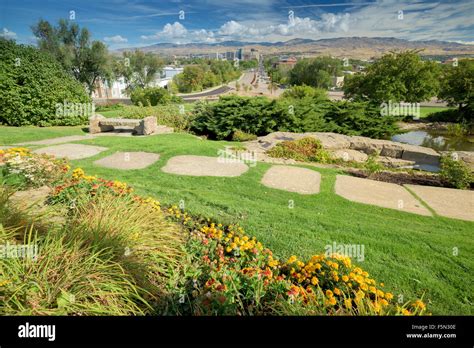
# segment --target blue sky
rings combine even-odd
[[[280,0],[202,0],[198,1],[170,0],[147,1],[143,0],[98,0],[94,1],[72,0],[0,0],[0,36],[13,38],[22,43],[35,43],[30,27],[41,18],[55,23],[61,18],[69,18],[73,10],[77,24],[89,28],[94,39],[104,41],[112,48],[144,46],[160,42],[184,43],[193,42],[218,42],[226,40],[257,41],[284,41],[295,38],[308,38],[315,39],[352,36],[379,36],[394,37],[412,40],[425,40],[436,39],[474,44],[474,0],[441,1],[371,0],[336,1]]]

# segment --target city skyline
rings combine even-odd
[[[249,42],[270,42],[285,41],[297,38],[318,40],[326,38],[347,37],[393,37],[409,40],[440,40],[474,44],[474,26],[471,19],[474,12],[474,2],[462,0],[444,2],[426,1],[344,1],[264,0],[253,1],[243,0],[226,3],[217,0],[187,1],[174,0],[169,2],[106,0],[90,3],[83,1],[49,1],[44,3],[28,0],[20,3],[8,0],[0,0],[0,36],[17,40],[21,43],[34,44],[35,40],[30,28],[41,18],[56,24],[60,18],[67,18],[90,30],[93,39],[105,42],[111,49],[146,46],[157,43],[217,43],[231,40]]]

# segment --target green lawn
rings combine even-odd
[[[325,245],[335,242],[339,244],[361,244],[365,246],[365,261],[357,263],[396,295],[402,295],[404,300],[424,296],[433,314],[473,314],[473,300],[474,246],[472,242],[474,223],[439,217],[428,217],[351,202],[335,195],[333,187],[338,170],[307,167],[322,174],[321,192],[316,195],[301,195],[268,188],[259,183],[269,164],[259,163],[240,177],[229,178],[180,176],[163,173],[160,169],[170,157],[183,154],[217,156],[217,151],[229,143],[203,140],[187,134],[170,134],[150,137],[100,137],[80,143],[103,146],[110,149],[94,157],[72,162],[90,173],[106,178],[124,181],[132,185],[138,193],[157,197],[164,205],[177,204],[183,199],[186,210],[194,214],[202,214],[223,222],[238,222],[244,227],[249,235],[254,235],[281,257],[287,258],[292,254],[306,258],[313,254],[323,253]],[[118,151],[144,151],[160,153],[161,157],[157,163],[143,170],[122,171],[97,167],[92,162]],[[0,139],[7,139],[10,129],[0,127]],[[459,254],[455,257],[452,252],[455,247],[459,249]],[[294,209],[289,208],[289,200],[294,201]],[[65,132],[73,131],[66,127]]]
[[[83,135],[88,134],[82,130],[88,126],[81,126],[67,127],[69,126],[61,127],[49,127],[45,128],[33,127],[10,127],[0,126],[0,145],[12,144],[24,142],[41,140],[50,138],[73,135]]]
[[[452,108],[450,108],[441,106],[439,107],[420,106],[420,118],[424,118],[428,116],[429,114],[433,113],[447,110]]]

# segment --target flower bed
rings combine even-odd
[[[0,165],[2,165],[3,173],[4,177],[14,177],[17,183],[24,187],[39,187],[45,185],[53,184],[62,180],[64,174],[68,172],[70,167],[65,160],[55,158],[51,156],[34,154],[25,148],[10,148],[6,150],[0,150]]]
[[[187,232],[185,246],[189,261],[179,267],[180,276],[170,298],[167,313],[172,314],[201,315],[275,315],[279,314],[380,315],[417,315],[425,313],[425,304],[420,300],[403,303],[395,303],[393,294],[384,289],[384,284],[376,281],[366,272],[352,263],[350,258],[338,254],[328,255],[316,255],[307,260],[299,260],[295,255],[285,261],[280,259],[254,237],[247,235],[239,225],[223,225],[205,218],[192,216],[175,206],[164,208],[154,198],[144,198],[135,194],[127,184],[86,175],[81,168],[62,172],[61,183],[55,186],[48,200],[49,204],[76,205],[78,197],[96,197],[105,194],[123,197],[152,207],[183,227]],[[19,157],[36,157],[27,151]]]

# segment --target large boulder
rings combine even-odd
[[[427,164],[437,166],[439,166],[440,154],[434,150],[430,148],[419,146],[403,144],[403,148],[402,159],[404,160],[413,161],[419,164]]]
[[[361,163],[366,162],[368,158],[368,155],[362,152],[354,150],[348,149],[340,149],[336,150],[328,150],[332,158],[339,159],[341,159],[345,161],[353,161]]]
[[[350,136],[334,133],[314,132],[302,133],[280,132],[275,132],[259,138],[255,141],[246,143],[255,151],[263,153],[283,141],[290,141],[300,139],[306,137],[311,137],[320,141],[323,147],[331,153],[333,157],[345,160],[351,160],[364,163],[367,159],[368,155],[376,155],[380,156],[380,162],[392,167],[405,167],[415,166],[427,168],[439,168],[440,154],[431,148],[400,143],[387,140],[376,139],[360,136]],[[460,158],[470,164],[471,168],[474,168],[474,156],[468,152],[458,152]]]

